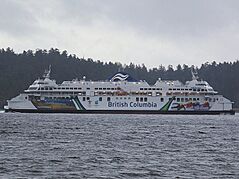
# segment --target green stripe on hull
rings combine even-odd
[[[77,110],[86,110],[79,100],[78,97],[75,97],[71,100],[74,100],[74,104],[77,105],[77,107],[76,105]]]
[[[176,97],[172,97],[160,110],[161,111],[168,111],[170,106],[171,106],[172,103],[175,98]]]

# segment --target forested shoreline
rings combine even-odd
[[[38,49],[34,51],[30,50],[24,51],[21,53],[15,53],[13,49],[9,48],[5,49],[0,49],[0,109],[6,104],[6,100],[11,98],[17,95],[29,86],[37,78],[41,77],[45,69],[50,65],[52,66],[52,73],[51,77],[59,83],[65,80],[71,80],[75,78],[81,79],[84,75],[88,80],[104,80],[120,69],[132,75],[133,78],[145,80],[149,83],[152,84],[159,78],[166,80],[178,80],[184,82],[191,79],[191,67],[185,64],[178,65],[174,68],[170,64],[168,67],[160,66],[153,68],[147,68],[143,65],[136,65],[132,63],[126,65],[118,63],[108,62],[104,62],[97,60],[80,58],[75,55],[68,54],[67,51],[60,51],[57,49],[44,50]],[[206,63],[197,68],[199,77],[205,80],[216,90],[231,100],[235,102],[234,107],[239,107],[239,61],[235,60],[234,62]]]

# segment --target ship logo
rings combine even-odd
[[[112,77],[110,81],[123,81],[128,80],[126,79],[130,76],[127,74],[125,74],[125,75],[121,73],[118,73],[116,74]]]

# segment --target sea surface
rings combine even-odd
[[[232,116],[228,115],[204,116],[162,115],[121,115],[57,114],[32,114],[10,113],[0,113],[0,178],[99,178],[103,179],[123,178],[224,178],[239,178],[239,115]]]

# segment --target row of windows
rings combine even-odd
[[[162,90],[162,88],[140,88],[140,90]]]
[[[45,99],[70,99],[70,97],[45,97]]]
[[[95,90],[119,90],[121,88],[95,88]]]
[[[45,87],[43,88],[38,88],[38,90],[54,90],[52,89],[56,90],[54,89],[61,90],[80,90],[83,88],[71,88],[65,87],[59,88]],[[89,89],[91,88],[86,88]],[[29,89],[31,89],[30,87]]]
[[[176,98],[175,101],[180,102],[196,101],[198,101],[201,99],[197,98]],[[147,102],[148,100],[148,98],[146,97],[136,97],[136,102]],[[45,99],[70,99],[70,97],[45,97]],[[132,98],[128,97],[116,97],[116,100],[122,100],[122,99],[126,100],[126,99],[130,100]],[[211,102],[213,101],[214,102],[219,99],[217,98],[209,98],[204,100]],[[89,101],[90,99],[90,97],[82,97],[83,101]],[[163,102],[164,102],[164,98],[160,98],[160,101]],[[109,97],[107,97],[107,101],[109,101],[112,99]],[[99,97],[99,101],[102,101],[102,97]],[[169,98],[170,101],[173,98]]]
[[[181,88],[183,89],[176,88],[178,89],[175,88],[171,89],[173,88],[169,88],[170,92],[171,90],[175,91],[178,90],[178,91],[182,90],[180,91],[208,91],[205,89],[190,89],[192,88],[188,89],[187,88],[185,89]]]
[[[178,102],[182,102],[193,101],[198,101],[201,99],[197,98],[176,98],[175,100]]]

